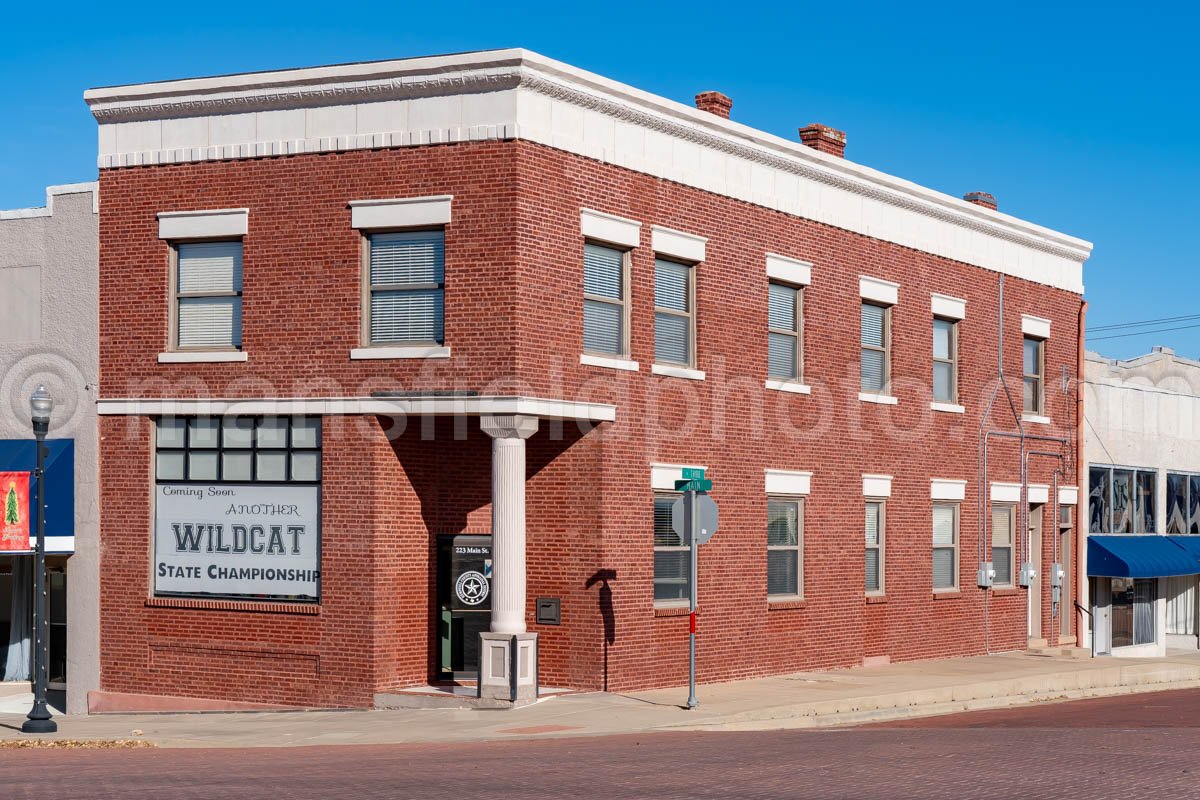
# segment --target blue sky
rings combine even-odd
[[[809,121],[847,130],[849,158],[951,194],[983,189],[997,195],[1002,210],[1095,242],[1095,253],[1085,268],[1090,327],[1199,314],[1193,280],[1200,268],[1195,239],[1200,220],[1200,101],[1194,35],[1200,14],[1181,4],[1106,5],[849,3],[592,3],[307,3],[297,0],[284,4],[13,3],[0,17],[0,209],[43,204],[45,185],[95,179],[95,126],[80,95],[89,86],[512,46],[525,47],[685,103],[698,91],[717,88],[734,98],[734,119],[788,137]],[[1160,325],[1198,327],[1088,342],[1090,347],[1116,357],[1130,357],[1161,343],[1200,358],[1200,317]]]

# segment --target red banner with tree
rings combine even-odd
[[[29,500],[30,486],[30,472],[0,472],[0,551],[28,551],[30,547],[30,532],[29,513],[31,508]]]

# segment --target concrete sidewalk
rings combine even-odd
[[[1200,687],[1200,653],[1192,651],[1157,659],[1073,659],[1040,657],[1018,653],[807,673],[701,686],[698,690],[699,709],[685,710],[687,687],[626,694],[585,693],[552,697],[528,707],[510,711],[451,709],[108,715],[58,717],[60,739],[101,740],[140,738],[164,747],[256,747],[310,745],[456,742],[554,736],[587,736],[677,730],[757,730],[840,726],[1033,703],[1138,692]],[[19,730],[23,715],[0,712],[0,740],[26,738]]]

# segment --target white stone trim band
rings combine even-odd
[[[1022,331],[1023,335],[1046,339],[1050,337],[1051,320],[1030,315],[1022,315]]]
[[[765,492],[769,495],[793,495],[806,496],[810,494],[811,480],[813,473],[809,471],[796,471],[773,469],[765,469]]]
[[[812,263],[771,253],[767,253],[766,258],[766,269],[768,278],[796,285],[808,286],[811,282]]]
[[[684,468],[706,470],[707,467],[696,465],[689,465],[650,463],[651,488],[655,491],[675,491],[675,482],[682,479],[682,472]]]
[[[864,497],[877,498],[890,498],[892,489],[892,483],[893,477],[889,475],[871,474],[862,474],[862,487]]]
[[[965,318],[966,300],[936,293],[931,293],[931,311],[934,316],[950,319],[961,320]]]
[[[179,240],[246,236],[248,229],[248,208],[234,208],[228,209],[160,212],[157,216],[159,225],[159,238],[165,240]]]
[[[603,212],[586,209],[580,209],[580,226],[582,235],[586,238],[630,248],[638,247],[640,243],[640,233],[641,223],[636,221]]]
[[[954,479],[945,479],[931,478],[931,500],[948,501],[961,501],[965,500],[966,480]]]
[[[701,262],[705,260],[707,238],[693,234],[670,229],[656,225],[652,225],[652,248],[656,254],[678,258],[691,262]]]
[[[466,416],[518,414],[554,419],[608,422],[615,421],[616,409],[614,405],[514,396],[414,396],[390,398],[379,397],[224,399],[104,399],[97,401],[97,413],[101,415],[167,416],[292,415],[349,415]]]
[[[1021,483],[1016,483],[992,482],[990,486],[990,502],[1019,503],[1021,495]]]
[[[402,228],[447,225],[451,220],[451,212],[452,194],[412,198],[360,200],[350,202],[351,214],[351,226],[356,229]]]
[[[860,297],[865,300],[873,301],[887,305],[896,305],[898,301],[898,294],[899,284],[881,279],[865,276],[860,276]]]

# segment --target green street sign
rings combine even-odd
[[[705,475],[705,470],[702,468],[682,468],[681,473],[682,479],[687,481],[704,479]]]
[[[713,482],[709,479],[697,479],[693,480],[679,480],[675,481],[675,487],[676,491],[688,491],[707,492],[712,490]]]

